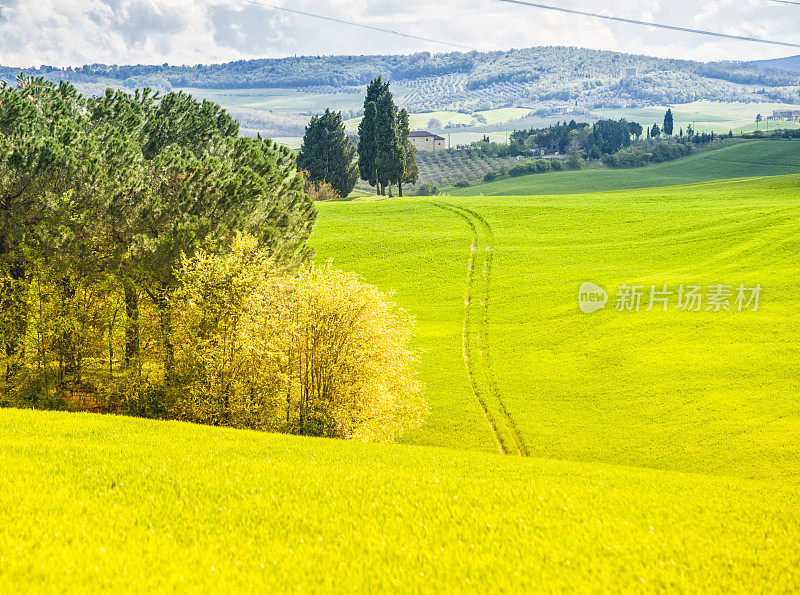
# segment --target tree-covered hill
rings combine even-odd
[[[766,60],[755,61],[748,63],[764,70],[781,70],[800,74],[800,55],[795,56]]]
[[[703,100],[800,102],[800,74],[764,68],[753,64],[734,62],[704,63],[567,47],[539,47],[501,52],[355,56],[313,56],[239,61],[222,64],[186,66],[156,65],[112,65],[96,64],[64,69],[46,66],[25,70],[25,74],[34,74],[57,80],[66,79],[92,92],[107,85],[126,88],[149,86],[156,88],[242,89],[246,88],[303,89],[313,92],[362,87],[377,75],[408,87],[404,105],[409,111],[444,109],[476,110],[518,105],[605,107],[635,106]],[[0,79],[12,79],[20,72],[16,67],[0,67]]]

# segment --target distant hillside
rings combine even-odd
[[[451,194],[460,195],[513,196],[551,194],[571,194],[659,187],[747,177],[776,176],[800,173],[800,141],[790,140],[762,140],[742,143],[700,153],[678,160],[635,169],[596,169],[536,174],[481,184],[466,188],[454,188]]]
[[[774,69],[783,70],[789,72],[793,72],[800,73],[800,55],[795,56],[769,60],[754,61],[749,63],[749,64],[761,69]]]
[[[67,79],[79,85],[83,92],[95,93],[107,86],[130,88],[149,86],[160,89],[185,88],[214,89],[299,89],[309,93],[352,91],[380,75],[404,87],[404,107],[414,112],[438,110],[482,110],[512,106],[533,106],[549,113],[559,109],[648,106],[704,100],[723,101],[772,101],[800,104],[800,76],[744,63],[706,63],[565,47],[539,47],[504,52],[358,56],[317,56],[240,61],[224,64],[191,66],[149,65],[124,66],[96,64],[64,69],[45,66],[24,72],[54,79]],[[0,79],[12,80],[19,70],[0,66]]]

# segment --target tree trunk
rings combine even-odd
[[[171,314],[169,306],[168,293],[168,288],[162,285],[157,291],[155,300],[159,311],[162,340],[164,379],[167,385],[171,384],[173,379],[175,358],[174,353],[174,346],[171,341],[172,327]]]
[[[74,331],[71,324],[66,324],[58,336],[56,342],[58,347],[60,367],[59,372],[59,378],[62,385],[68,376],[73,376],[73,382],[79,382],[78,373],[77,343]],[[72,322],[75,315],[73,302],[75,298],[76,288],[70,276],[65,276],[59,281],[58,286],[61,300],[59,316],[63,322]]]
[[[402,180],[399,180],[398,183],[398,195],[399,197],[403,197],[402,182]]]
[[[391,198],[393,197],[392,190],[392,186],[391,181],[388,185],[388,197]]]
[[[8,269],[8,276],[3,278],[0,284],[0,306],[8,322],[4,332],[5,338],[4,345],[6,357],[6,381],[7,385],[13,380],[22,364],[25,354],[25,343],[24,339],[27,329],[27,304],[20,294],[20,284],[24,281],[25,273],[25,266],[18,258],[14,258]]]
[[[140,348],[139,304],[139,292],[133,282],[124,277],[122,281],[123,285],[127,319],[125,333],[126,338],[124,366],[127,370],[132,362],[137,362],[139,358]]]

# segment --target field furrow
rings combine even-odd
[[[504,402],[492,369],[489,333],[489,313],[492,261],[494,249],[494,237],[491,227],[483,217],[474,211],[461,206],[432,202],[434,206],[453,213],[465,221],[472,231],[472,243],[469,257],[462,342],[465,367],[475,394],[497,439],[500,451],[506,454],[517,454],[521,456],[529,456],[528,448],[514,420]]]

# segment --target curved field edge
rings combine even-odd
[[[0,414],[0,452],[4,468],[0,478],[0,582],[12,590],[202,590],[312,589],[339,592],[357,590],[466,590],[597,589],[768,590],[790,592],[800,588],[800,561],[796,545],[800,536],[799,488],[750,480],[605,465],[517,458],[424,447],[361,444],[90,414],[2,410]]]
[[[480,184],[471,187],[451,189],[450,194],[456,196],[508,196],[586,193],[673,186],[742,178],[787,175],[800,173],[800,140],[765,140],[747,142],[694,154],[674,161],[637,168],[623,169],[593,169],[535,174]]]

